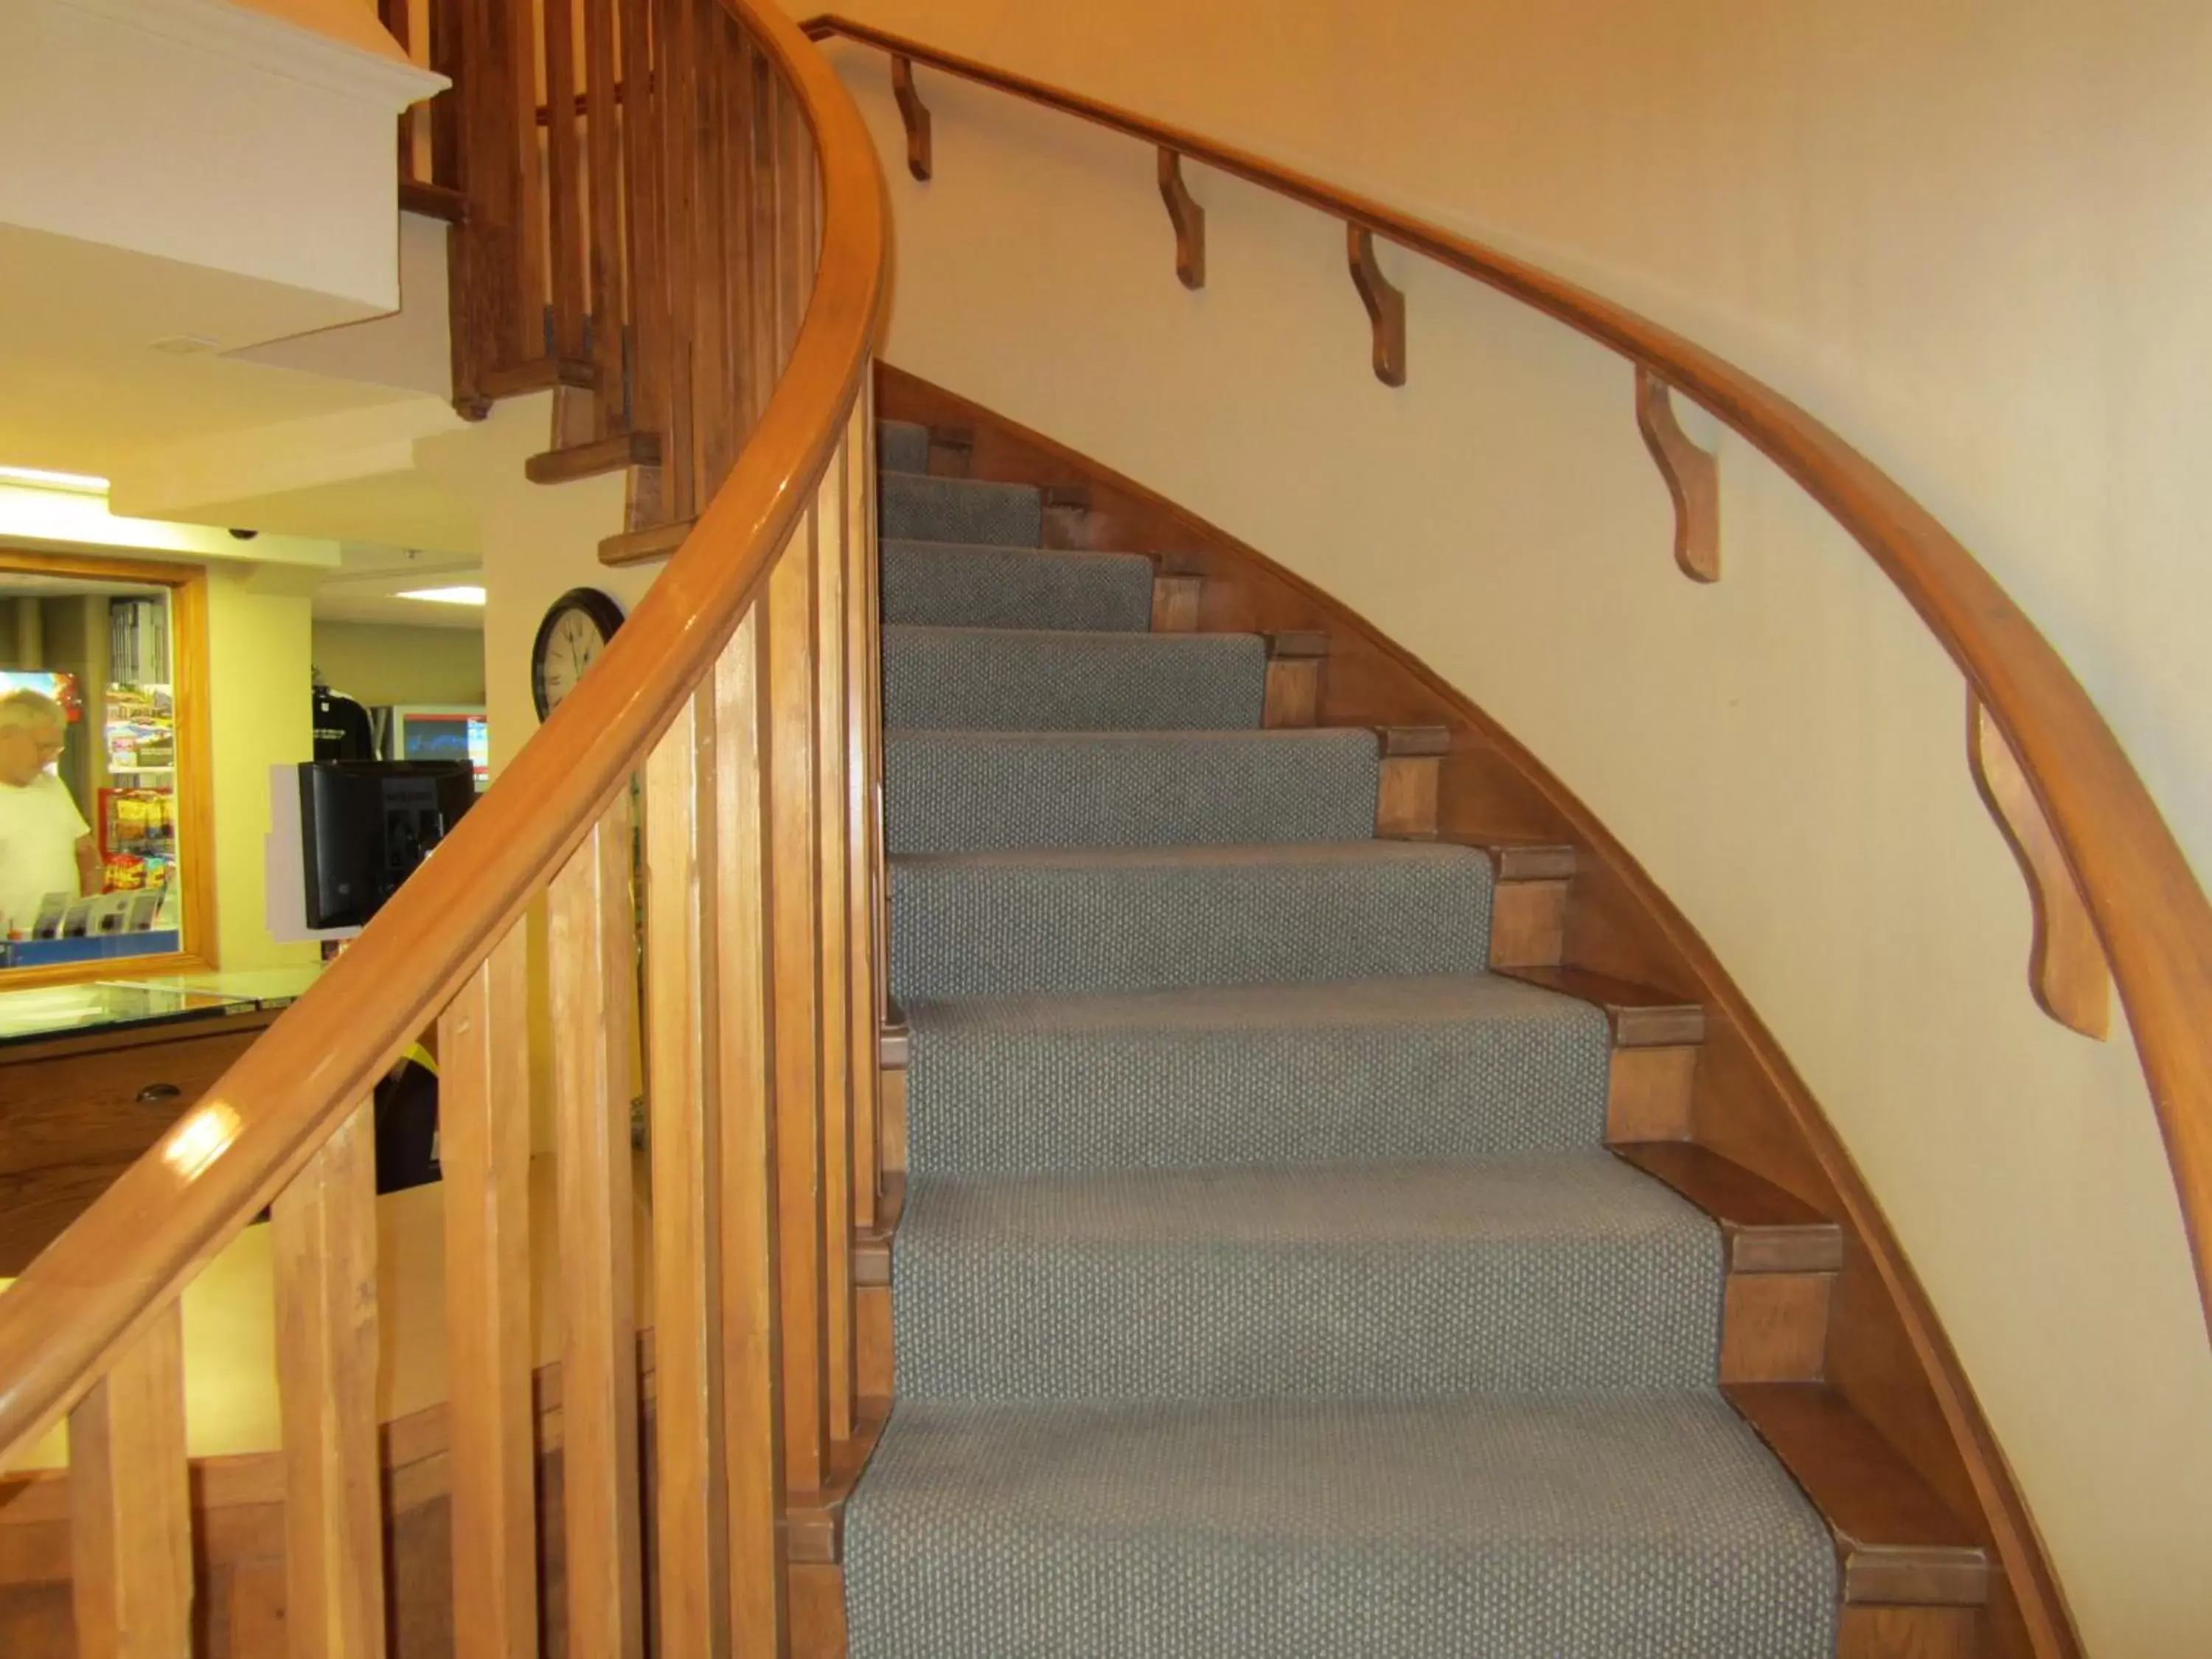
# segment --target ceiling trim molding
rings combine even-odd
[[[405,59],[394,41],[389,54],[343,41],[263,11],[222,0],[47,0],[51,3],[84,12],[339,95],[398,112],[449,85],[447,78]]]

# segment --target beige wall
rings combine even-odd
[[[312,627],[313,665],[332,689],[368,705],[398,703],[483,703],[485,700],[483,635],[479,629],[318,621]]]
[[[293,574],[277,569],[211,567],[208,573],[208,631],[220,967],[232,971],[313,962],[319,949],[314,944],[280,945],[271,939],[267,927],[264,839],[270,828],[270,767],[313,758],[313,732],[310,669],[310,602],[307,586]]]
[[[595,586],[614,597],[627,612],[642,599],[659,566],[612,569],[598,562],[598,542],[623,526],[623,480],[619,473],[549,486],[528,483],[523,470],[527,457],[545,448],[551,422],[550,393],[497,403],[489,418],[457,433],[423,441],[416,447],[422,473],[470,502],[477,513],[486,599],[483,652],[494,778],[530,737],[538,725],[531,686],[530,651],[544,611],[562,593],[579,586]],[[531,1034],[533,1146],[541,1152],[551,1149],[551,1028],[546,977],[546,918],[542,901],[526,914],[532,965]],[[617,1006],[636,1008],[634,994]]]
[[[936,181],[908,179],[882,58],[841,52],[890,171],[901,260],[888,357],[1085,449],[1198,510],[1352,604],[1504,720],[1602,815],[1713,943],[1822,1098],[1925,1279],[2036,1510],[2093,1654],[2162,1656],[2212,1646],[2212,1368],[2168,1174],[2126,1033],[2092,1044],[2038,1015],[2023,984],[2030,914],[2011,860],[1968,781],[1958,677],[1866,559],[1741,443],[1723,441],[1726,577],[1705,589],[1674,572],[1667,496],[1635,434],[1626,365],[1493,295],[1385,249],[1384,269],[1408,289],[1410,385],[1394,393],[1376,383],[1338,226],[1194,167],[1191,188],[1210,213],[1209,288],[1184,293],[1145,149],[920,72],[935,118]],[[1866,448],[1961,534],[2056,640],[2120,732],[2199,865],[2212,872],[2212,705],[2201,684],[2212,595],[2197,527],[2212,518],[2204,371],[2212,350],[2212,107],[2201,96],[2212,10],[2183,0],[1998,7],[1962,0],[1686,0],[1674,6],[1146,0],[848,0],[854,15],[1235,140],[1505,245],[1657,315],[1776,381]]]

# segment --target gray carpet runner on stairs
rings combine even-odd
[[[1036,490],[925,477],[927,432],[884,425],[885,817],[892,857],[890,975],[912,1025],[907,1198],[892,1254],[897,1404],[845,1518],[846,1590],[854,1659],[1146,1659],[1466,1656],[1472,1659],[1812,1659],[1834,1652],[1836,1567],[1826,1528],[1717,1389],[1722,1240],[1705,1216],[1602,1149],[1609,1033],[1598,1009],[1487,973],[1491,866],[1471,849],[1373,840],[1377,747],[1369,732],[1261,732],[1264,655],[1257,639],[1149,634],[1149,560],[1041,551]]]

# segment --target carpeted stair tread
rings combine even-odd
[[[891,982],[902,1000],[1219,985],[1479,974],[1486,967],[1492,889],[1490,861],[1473,848],[1426,843],[1369,842],[908,854],[891,860]]]
[[[1610,1050],[1606,1017],[1596,1006],[1498,975],[1462,976],[906,1002],[913,1042],[907,1083],[908,1168],[916,1176],[1465,1158],[1596,1146],[1602,1139]]]
[[[1077,847],[1347,841],[1372,834],[1380,769],[1376,738],[1367,730],[1299,729],[1200,732],[891,731],[885,736],[885,819],[892,853]]]
[[[878,476],[878,531],[883,538],[1037,547],[1042,540],[1042,492],[1034,486],[926,476],[884,470]]]
[[[1712,1222],[1665,1187],[1598,1148],[1478,1162],[912,1179],[892,1255],[896,1360],[901,1396],[922,1400],[1343,1398],[1520,1391],[1687,1389],[1712,1383],[1720,1311],[1720,1237]]]
[[[1154,562],[1141,554],[1067,551],[905,539],[882,543],[882,616],[887,624],[1144,633],[1151,627]]]
[[[1042,492],[1028,486],[928,477],[928,429],[887,422],[878,428],[890,985],[910,1020],[905,1203],[890,1249],[896,1404],[844,1513],[843,1576],[853,1659],[1832,1659],[1838,1571],[1826,1527],[1717,1386],[1724,1270],[1720,1232],[1702,1212],[1603,1150],[1612,1038],[1601,1008],[1488,973],[1492,866],[1474,848],[1374,839],[1377,748],[1367,732],[1261,731],[1267,665],[1258,637],[1151,633],[1152,562],[1137,556],[1043,550]]]
[[[929,428],[919,423],[879,419],[877,423],[877,449],[878,466],[887,471],[926,473],[928,467],[930,443]]]
[[[995,730],[1212,730],[1260,727],[1265,703],[1265,643],[1256,635],[1206,635],[893,626],[883,629],[884,724],[890,728]]]
[[[1835,1566],[1828,1537],[1783,1471],[1717,1394],[1459,1397],[1400,1402],[1248,1401],[1030,1407],[902,1401],[846,1516],[846,1569],[854,1659],[1827,1659],[1834,1651]]]

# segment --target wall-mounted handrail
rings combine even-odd
[[[381,1074],[472,976],[537,894],[580,847],[715,666],[851,434],[887,299],[889,250],[884,185],[871,137],[835,72],[775,6],[760,0],[720,0],[794,95],[819,161],[821,245],[803,325],[763,418],[690,536],[580,686],[517,754],[489,792],[350,947],[148,1155],[129,1169],[0,1297],[0,1459],[19,1451],[84,1397],[142,1336],[167,1317],[183,1288],[223,1246],[285,1190],[356,1112]]]
[[[1620,354],[1660,383],[1692,399],[1781,467],[1863,548],[1909,602],[1966,678],[1970,702],[2010,749],[2094,924],[2094,939],[2120,991],[2173,1171],[2209,1328],[2212,1326],[2212,907],[2170,830],[2116,737],[2061,658],[1987,569],[1910,494],[1840,435],[1769,385],[1662,325],[1532,265],[1373,200],[1198,133],[832,14],[801,26],[814,40],[838,37],[1107,128],[1159,150],[1206,165],[1344,222],[1356,242],[1363,234],[1392,243],[1503,292]],[[2039,916],[2063,906],[2068,896],[2035,891]]]

